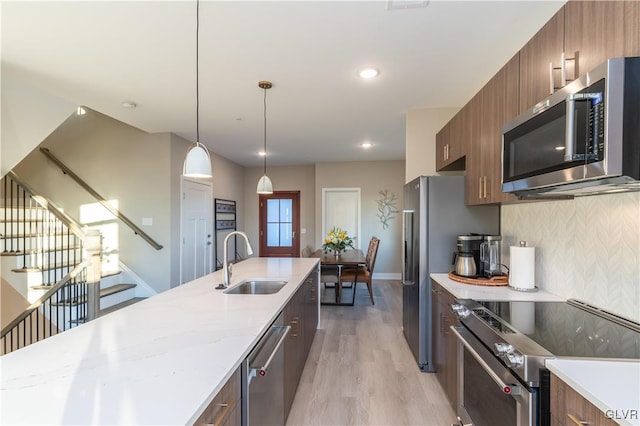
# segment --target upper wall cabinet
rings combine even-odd
[[[481,90],[472,100],[474,121],[471,126],[473,134],[477,136],[471,140],[466,162],[467,166],[465,179],[466,205],[499,203],[505,201],[515,201],[514,195],[502,193],[501,174],[502,129],[503,124],[516,116],[518,111],[519,57],[517,53]]]
[[[436,136],[436,167],[437,171],[466,170],[465,185],[467,204],[490,204],[516,200],[512,195],[501,193],[501,172],[502,126],[517,115],[533,106],[576,77],[584,74],[609,58],[628,56],[640,56],[640,1],[568,1],[539,31],[473,98]]]
[[[634,1],[568,1],[520,51],[520,91],[519,112],[523,112],[577,77],[584,74],[610,58],[640,55],[640,2]]]
[[[565,5],[565,50],[567,58],[577,58],[576,62],[569,59],[566,64],[568,77],[573,78],[584,74],[605,61],[609,58],[640,55],[640,2],[634,1],[589,1],[585,2],[571,1]],[[574,63],[577,63],[577,72],[573,72]]]
[[[464,157],[467,150],[467,139],[464,135],[469,131],[466,127],[466,113],[463,107],[436,135],[436,171],[457,171],[465,169]]]
[[[553,92],[553,87],[558,85],[551,80],[561,81],[557,76],[558,72],[551,68],[558,67],[562,64],[562,55],[564,44],[564,29],[565,9],[561,8],[542,28],[520,51],[520,89],[519,112],[523,112]]]

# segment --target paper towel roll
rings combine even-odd
[[[509,285],[515,288],[522,289],[533,289],[535,286],[535,247],[527,247],[522,245],[522,242],[520,247],[512,246],[510,248],[510,258],[509,281]]]

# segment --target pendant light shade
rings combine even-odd
[[[260,178],[258,183],[257,186],[257,193],[260,194],[272,194],[273,192],[273,186],[271,181],[269,177],[265,174]]]
[[[183,176],[197,178],[212,178],[212,169],[210,156],[206,146],[199,142],[200,139],[199,134],[199,0],[196,3],[196,142],[190,146],[185,159],[183,167]]]
[[[268,81],[259,81],[257,86],[264,90],[264,158],[264,162],[263,175],[260,179],[257,185],[257,194],[273,194],[273,185],[270,179],[267,175],[266,169],[267,157],[267,129],[266,106],[266,93],[268,89],[272,88],[272,83]]]
[[[191,146],[184,162],[183,171],[183,175],[187,177],[204,178],[208,178],[212,177],[211,162],[209,153],[207,149],[203,144],[197,142]]]

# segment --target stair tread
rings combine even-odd
[[[18,268],[12,269],[12,272],[38,272],[45,271],[62,268],[68,267],[72,268],[76,266],[81,262],[75,263],[62,262],[64,263],[59,263],[51,265],[47,265],[42,267],[30,268]]]
[[[121,269],[118,271],[114,271],[106,273],[101,274],[101,278],[106,278],[108,277],[117,275],[122,273]],[[48,289],[52,286],[50,285],[37,285],[33,286],[30,286],[31,289],[38,290],[44,290]],[[34,270],[29,271],[31,272],[40,272],[39,268]],[[20,270],[20,272],[24,272],[26,271]]]
[[[117,284],[100,290],[100,298],[105,297],[124,291],[128,290],[137,286],[136,284]],[[79,304],[86,303],[86,295],[82,295],[78,297],[73,299],[63,299],[53,304],[54,306],[63,305],[71,305],[73,306]]]
[[[71,236],[75,236],[74,234],[70,234],[66,232],[56,233],[52,233],[46,232],[48,233],[32,233],[10,234],[0,234],[0,239],[6,239],[23,238],[40,237],[47,236],[54,237],[58,237],[70,235]]]
[[[136,298],[129,299],[125,301],[107,308],[100,311],[100,316],[103,316],[123,308],[130,305],[134,304],[145,299],[147,299],[143,297],[134,297]]]
[[[71,251],[80,249],[83,247],[79,246],[59,247],[53,247],[45,249],[32,250],[22,251],[14,251],[12,252],[8,251],[0,253],[0,256],[21,256],[26,254],[29,255],[34,254],[49,253],[57,251]]]

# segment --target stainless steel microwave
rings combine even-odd
[[[502,191],[524,196],[563,194],[568,195],[586,195],[598,193],[640,190],[640,57],[611,59],[566,86],[503,126],[502,165]]]

